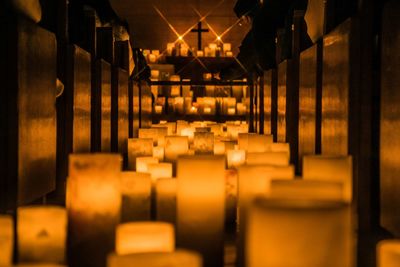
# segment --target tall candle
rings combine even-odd
[[[246,163],[248,165],[264,165],[283,166],[288,166],[290,162],[290,157],[289,153],[285,152],[265,152],[261,153],[249,153],[247,154]]]
[[[396,267],[400,266],[400,240],[396,239],[391,239],[393,240],[384,240],[379,242],[377,246],[377,267]]]
[[[116,231],[116,241],[115,250],[118,255],[123,255],[135,253],[167,252],[171,252],[175,250],[175,234],[174,227],[172,224],[160,222],[132,222],[118,225]]]
[[[243,150],[228,150],[227,153],[227,164],[228,168],[236,168],[245,164],[246,162],[246,152]]]
[[[213,154],[214,146],[214,134],[209,132],[195,132],[194,135],[194,149],[196,154]]]
[[[223,46],[223,52],[225,53],[229,51],[231,51],[232,45],[231,47],[231,43],[224,43]]]
[[[63,208],[55,206],[28,206],[18,208],[17,213],[18,218],[17,222],[18,244],[18,257],[20,262],[36,262],[59,263],[63,263],[65,260],[66,236],[67,226],[67,217],[66,210]]]
[[[187,154],[189,147],[189,142],[188,137],[184,136],[167,136],[165,140],[165,160],[171,162],[175,162],[177,159],[179,155],[183,155]]]
[[[153,139],[151,138],[140,139],[138,138],[131,138],[133,139],[128,139],[128,169],[131,170],[135,170],[136,168],[136,157],[152,156],[153,150]]]
[[[13,220],[11,216],[5,215],[0,215],[0,266],[7,266],[11,265],[12,261],[13,250],[14,242],[14,233]]]
[[[177,174],[178,183],[177,188],[177,236],[178,246],[194,250],[199,252],[203,255],[205,266],[212,267],[219,267],[223,265],[223,248],[225,200],[225,158],[221,156],[185,156],[178,159]]]
[[[157,221],[162,221],[174,224],[176,223],[176,205],[177,183],[177,179],[173,178],[165,178],[157,180],[156,185],[156,217]]]
[[[69,251],[68,260],[70,266],[105,267],[106,257],[113,249],[115,240],[115,228],[120,220],[121,197],[120,182],[120,177],[122,160],[121,156],[114,154],[71,154],[69,160],[69,176],[67,187],[67,197],[69,245]]]
[[[154,164],[159,162],[158,158],[152,157],[139,157],[137,158],[136,159],[136,170],[137,172],[148,173],[148,165],[150,164]]]
[[[121,172],[121,191],[122,195],[121,218],[121,222],[138,221],[143,221],[150,220],[151,216],[151,196],[152,184],[150,174],[146,173],[130,172]]]
[[[171,163],[158,163],[154,164],[149,164],[148,167],[148,172],[150,173],[153,183],[157,180],[161,178],[172,178],[173,171],[173,167]]]
[[[166,253],[141,253],[137,254],[123,255],[111,254],[108,258],[107,267],[133,267],[131,266],[140,267],[202,267],[202,260],[201,256],[197,253],[187,251],[183,250],[177,250],[177,251]]]
[[[292,267],[349,267],[353,266],[354,247],[352,233],[349,206],[342,202],[332,201],[286,200],[277,200],[257,199],[249,214],[246,243],[246,266],[251,267],[279,266]]]
[[[335,182],[339,182],[343,183],[344,187],[344,197],[348,202],[352,202],[352,187],[353,179],[352,156],[329,156],[319,155],[317,156],[305,156],[303,159],[303,178],[306,179],[319,180]]]

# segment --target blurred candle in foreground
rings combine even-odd
[[[303,178],[306,179],[328,181],[335,182],[339,182],[343,183],[344,187],[344,197],[347,202],[352,202],[352,190],[353,177],[352,156],[330,156],[318,155],[316,156],[305,156],[303,159]]]
[[[152,157],[137,157],[136,160],[136,170],[137,172],[148,173],[148,165],[150,164],[154,164],[159,162],[158,158]]]
[[[148,172],[150,173],[152,180],[153,183],[157,180],[161,178],[172,178],[173,172],[173,167],[171,163],[167,163],[163,162],[163,163],[148,164]]]
[[[343,202],[337,201],[286,200],[270,200],[261,198],[256,200],[249,213],[248,224],[246,228],[246,266],[251,267],[279,266],[286,267],[352,267],[354,263],[353,240],[349,205]]]
[[[121,198],[122,200],[120,187],[122,160],[121,156],[116,154],[72,154],[69,158],[69,177],[67,185],[68,230],[68,244],[69,242],[68,261],[70,266],[101,267],[105,266],[106,260],[106,256],[114,249],[115,239],[115,229],[120,220]]]
[[[14,226],[12,217],[7,215],[0,215],[0,266],[10,266],[12,262],[13,251],[14,241]]]
[[[116,228],[116,253],[119,255],[123,255],[135,253],[164,252],[171,252],[175,250],[175,237],[174,226],[168,223],[158,222],[152,222],[136,222],[121,224]]]
[[[246,152],[243,150],[228,150],[227,153],[227,164],[228,168],[236,168],[245,164],[246,162]]]
[[[384,240],[379,242],[377,246],[377,267],[396,267],[400,266],[400,240],[393,239],[391,240]]]
[[[173,252],[153,253],[145,253],[125,255],[110,254],[107,263],[107,267],[172,267],[202,267],[202,260],[201,256],[197,253],[184,250],[178,250]]]
[[[19,262],[52,263],[56,263],[61,264],[65,262],[66,241],[67,221],[67,214],[65,208],[54,206],[28,206],[18,208],[17,212],[18,256]]]
[[[168,222],[174,224],[176,223],[176,199],[177,183],[177,179],[173,178],[168,179],[164,178],[156,181],[156,217],[157,221]]]
[[[179,158],[177,169],[177,177],[178,181],[177,190],[177,238],[178,246],[200,252],[203,257],[205,266],[212,267],[218,267],[223,266],[223,256],[224,248],[223,244],[225,216],[225,158],[222,156],[184,156]]]
[[[145,221],[150,220],[151,212],[151,190],[152,186],[150,174],[145,173],[131,172],[121,172],[121,191],[122,195],[121,218],[121,222],[138,221]]]
[[[138,138],[131,138],[133,139],[128,139],[128,169],[131,170],[135,170],[136,168],[136,158],[139,157],[152,156],[153,150],[153,139],[151,138],[140,139]]]
[[[261,153],[248,153],[246,159],[246,164],[249,165],[264,165],[283,166],[288,166],[290,162],[290,154],[286,152],[263,152]]]

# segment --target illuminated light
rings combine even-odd
[[[246,162],[246,154],[245,150],[228,150],[227,153],[227,164],[228,168],[236,168],[245,164]]]
[[[11,266],[12,264],[13,251],[14,243],[14,231],[13,220],[11,216],[5,215],[0,215],[0,266]]]
[[[175,162],[177,159],[179,155],[186,155],[189,149],[189,140],[187,136],[167,136],[165,139],[165,161],[170,162]]]
[[[194,136],[195,128],[191,127],[192,126],[187,126],[187,127],[182,129],[181,132],[181,136],[185,136],[188,137],[189,142],[192,143],[194,139]]]
[[[294,166],[282,167],[267,166],[263,165],[251,166],[246,165],[239,167],[238,172],[238,216],[237,220],[239,227],[239,233],[238,242],[239,240],[238,258],[239,264],[244,264],[244,243],[245,231],[247,223],[246,219],[248,215],[248,209],[256,197],[260,195],[267,195],[270,189],[271,180],[275,179],[286,180],[293,180],[295,176],[295,171]]]
[[[153,147],[153,157],[157,158],[159,161],[163,161],[164,159],[164,147],[156,146],[158,147]]]
[[[210,132],[195,132],[194,135],[194,146],[195,154],[213,154],[214,150],[214,134]],[[201,129],[205,129],[207,128],[203,128]]]
[[[247,165],[263,165],[282,166],[288,166],[290,163],[290,154],[286,152],[264,152],[262,153],[247,153],[247,157],[246,162]]]
[[[384,240],[379,242],[377,246],[377,267],[398,267],[400,263],[400,240],[392,239],[394,240]]]
[[[217,36],[217,40],[220,41],[221,41],[221,37],[219,36]]]
[[[177,183],[177,179],[172,178],[168,179],[160,179],[156,181],[156,217],[157,221],[161,221],[170,223],[175,224],[176,222],[176,205]]]
[[[239,149],[244,150],[249,153],[257,153],[266,152],[271,150],[271,146],[273,142],[273,136],[271,135],[266,135],[251,133],[239,133],[238,137],[238,141]]]
[[[256,200],[249,213],[246,242],[246,266],[251,267],[279,266],[292,267],[334,267],[338,266],[347,267],[353,266],[354,260],[354,249],[350,209],[346,203],[337,201],[284,200],[270,200],[261,198]]]
[[[139,139],[147,139],[149,138],[153,140],[153,144],[156,145],[157,145],[158,139],[158,132],[157,128],[140,128],[138,132]]]
[[[225,158],[222,156],[183,156],[178,159],[177,170],[177,240],[180,247],[195,250],[202,254],[204,260],[205,266],[223,266],[224,237],[225,211]]]
[[[136,158],[136,171],[139,172],[144,173],[148,173],[148,165],[150,164],[154,164],[159,162],[158,158],[152,157],[140,157]]]
[[[121,218],[121,222],[138,221],[143,221],[150,220],[151,216],[151,196],[152,184],[150,174],[145,173],[131,172],[121,172],[121,191],[122,195]]]
[[[153,129],[156,129],[157,135],[157,145],[163,147],[165,144],[165,136],[169,135],[168,134],[168,128],[167,126],[163,126],[160,125],[156,126],[152,126]]]
[[[155,113],[158,114],[162,114],[163,106],[160,105],[156,105],[155,108]]]
[[[214,155],[225,155],[225,143],[222,141],[215,141],[214,146]]]
[[[179,36],[178,39],[181,41],[183,41],[183,36]]]
[[[127,223],[118,225],[116,231],[116,254],[121,255],[136,253],[163,252],[171,252],[175,250],[175,234],[174,227],[172,224],[160,222],[135,222],[131,223]]]
[[[120,187],[122,160],[121,156],[116,154],[72,154],[69,158],[69,177],[67,184],[67,190],[68,230],[69,252],[68,262],[72,266],[81,266],[96,267],[103,266],[106,260],[106,256],[114,249],[115,237],[115,229],[120,220],[121,200],[122,200]]]
[[[305,179],[318,180],[343,183],[344,187],[344,197],[347,202],[352,202],[352,189],[353,177],[352,156],[329,156],[319,155],[317,156],[307,156],[303,157],[303,178]]]
[[[201,257],[198,253],[181,250],[176,251],[167,253],[145,253],[125,255],[110,254],[107,263],[107,267],[133,267],[131,266],[140,267],[201,267],[203,266]]]
[[[128,169],[131,170],[135,170],[136,168],[136,158],[139,157],[147,157],[145,156],[151,157],[153,152],[153,139],[151,138],[142,139],[136,138],[131,138],[133,139],[128,139]]]
[[[157,180],[161,178],[172,178],[173,170],[173,165],[170,163],[158,163],[154,164],[149,164],[148,167],[148,172],[150,173],[153,183]]]

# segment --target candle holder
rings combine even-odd
[[[7,215],[0,215],[0,266],[11,266],[12,262],[13,253],[14,241],[14,226],[12,217]]]

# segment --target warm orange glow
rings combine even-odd
[[[238,141],[239,149],[244,150],[249,153],[257,153],[266,152],[271,150],[271,146],[273,142],[273,136],[271,135],[264,135],[252,133],[239,133],[238,137]]]
[[[189,142],[188,137],[184,136],[167,136],[165,139],[165,159],[166,161],[175,162],[177,159],[179,155],[186,155],[188,151],[189,147]]]
[[[14,241],[14,231],[13,220],[11,216],[4,215],[0,215],[0,266],[10,266],[12,262],[13,251]]]
[[[245,150],[228,150],[227,153],[227,164],[228,168],[236,168],[245,164],[246,162],[246,154]]]
[[[18,254],[20,262],[57,263],[61,264],[65,262],[66,235],[67,229],[67,214],[64,208],[53,206],[30,206],[26,207],[20,207],[17,212],[18,220],[17,230],[18,234]]]
[[[157,163],[153,164],[149,164],[148,167],[148,172],[150,173],[153,183],[157,180],[161,178],[172,178],[173,171],[173,167],[171,163]]]
[[[157,221],[161,221],[168,222],[174,224],[176,223],[176,201],[177,183],[177,179],[173,178],[168,179],[158,179],[156,182],[156,215]]]
[[[145,139],[149,138],[153,140],[153,144],[156,145],[157,145],[158,140],[159,136],[157,128],[140,128],[138,132],[138,134],[140,139]]]
[[[135,222],[133,223],[127,223],[118,225],[116,232],[116,253],[119,255],[123,255],[135,253],[164,252],[171,252],[175,250],[175,237],[174,226],[168,223],[156,222]]]
[[[148,165],[151,164],[155,164],[159,162],[158,158],[152,157],[139,157],[137,158],[136,159],[136,170],[137,172],[148,173]]]
[[[290,157],[289,153],[285,152],[265,152],[261,153],[249,153],[247,154],[246,163],[248,165],[263,165],[282,166],[288,166],[290,162]]]
[[[160,161],[163,161],[164,159],[164,147],[158,146],[157,147],[153,147],[153,152],[152,156],[156,158]]]
[[[131,138],[133,139],[128,139],[128,169],[131,170],[135,170],[136,168],[136,159],[137,157],[141,157],[152,156],[153,152],[153,139],[151,138],[142,139],[136,138]]]
[[[378,243],[377,248],[377,267],[398,267],[400,263],[400,240],[393,239],[395,240],[385,240]]]

